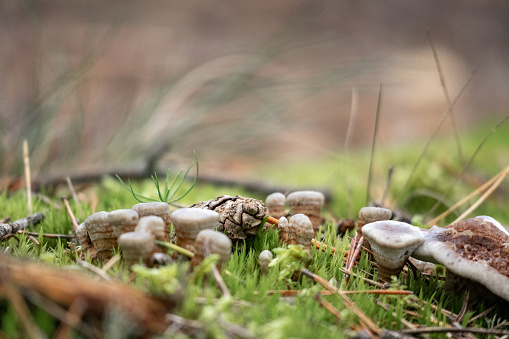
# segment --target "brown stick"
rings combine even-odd
[[[332,304],[325,300],[321,298],[319,293],[316,293],[315,296],[315,300],[316,300],[328,311],[332,314],[339,320],[341,319],[341,314],[338,309],[333,306]]]
[[[381,332],[381,331],[376,325],[368,316],[364,314],[364,312],[357,307],[353,301],[349,299],[346,295],[339,293],[337,288],[321,277],[311,272],[306,269],[302,269],[301,272],[305,275],[311,278],[318,283],[323,286],[328,290],[338,295],[343,301],[346,307],[347,307],[351,310],[356,313],[362,323],[367,326],[370,330],[378,336]]]
[[[425,328],[409,329],[399,331],[400,333],[407,334],[435,333],[473,333],[480,334],[505,335],[509,335],[509,331],[507,330],[492,329],[478,328],[460,328],[452,327],[448,328],[444,327],[423,327]]]
[[[27,197],[28,213],[31,214],[33,213],[33,207],[31,191],[31,180],[30,165],[29,156],[28,143],[26,139],[24,139],[23,144],[23,155],[24,161],[25,177],[26,183]]]
[[[73,227],[74,232],[74,234],[79,226],[75,217],[71,209],[67,198],[65,197],[62,198],[62,199],[65,205],[67,211],[71,219]]]

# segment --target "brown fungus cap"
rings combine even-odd
[[[113,254],[113,249],[118,246],[116,237],[108,220],[108,212],[100,211],[102,212],[97,212],[89,216],[85,219],[84,224],[91,240],[96,250],[98,259],[103,260],[109,260]]]
[[[490,222],[479,218],[473,218],[455,223],[443,228],[434,226],[424,234],[425,240],[423,244],[417,248],[412,256],[418,259],[440,264],[453,273],[457,275],[479,283],[484,286],[494,294],[509,301],[509,235]]]
[[[165,224],[163,219],[157,216],[147,216],[140,218],[138,223],[134,231],[139,232],[146,232],[151,233],[158,240],[167,241],[165,233]]]
[[[220,258],[219,265],[221,265],[227,262],[230,256],[232,249],[232,242],[230,238],[223,233],[210,229],[205,229],[200,231],[196,237],[195,244],[196,251],[195,256],[192,261],[192,265],[194,266],[198,264],[202,261],[205,255],[205,241],[208,240],[209,242],[209,246],[210,254],[218,254]]]
[[[376,261],[379,267],[379,274],[382,279],[389,280],[391,275],[398,275],[409,257],[419,245],[423,244],[424,238],[421,229],[406,223],[390,220],[383,221],[378,221],[366,224],[363,228],[363,235],[370,243]]]
[[[136,204],[131,208],[138,213],[140,218],[146,216],[156,216],[160,217],[164,220],[165,224],[165,236],[166,242],[170,238],[171,226],[170,209],[168,204],[164,202],[149,202],[145,203],[140,203]]]
[[[290,208],[290,214],[303,214],[307,215],[310,219],[312,223],[315,234],[318,232],[319,227],[322,223],[321,215],[321,210],[324,203],[324,196],[321,192],[315,191],[297,191],[291,193],[287,196],[287,200]]]

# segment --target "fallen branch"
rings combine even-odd
[[[399,333],[406,334],[411,334],[434,333],[470,333],[490,335],[509,335],[509,330],[490,329],[478,328],[463,328],[465,327],[459,328],[453,327],[449,328],[443,327],[423,327],[425,328],[409,329],[399,331]]]
[[[27,229],[31,226],[35,225],[42,221],[45,217],[44,213],[36,213],[26,217],[22,219],[17,220],[13,222],[0,224],[0,240],[2,240],[5,236],[18,233],[18,231],[22,231]]]

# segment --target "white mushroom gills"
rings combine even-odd
[[[269,265],[273,258],[273,255],[271,251],[267,250],[264,250],[260,253],[259,257],[259,261],[260,271],[262,275],[264,275],[268,273],[268,271]]]
[[[372,222],[386,220],[390,220],[392,216],[392,211],[388,209],[379,207],[364,207],[359,210],[358,216],[357,227],[357,240],[363,235],[362,229],[364,225]]]
[[[290,214],[294,215],[297,214],[304,214],[308,216],[312,223],[315,234],[318,232],[319,227],[321,224],[321,210],[324,203],[324,197],[322,193],[315,191],[298,191],[292,193],[287,196],[287,200],[290,208]]]
[[[98,260],[108,260],[112,257],[113,249],[118,246],[116,237],[108,220],[108,212],[101,211],[103,212],[98,212],[91,215],[85,219],[84,224],[96,251]]]
[[[131,209],[121,209],[112,211],[108,215],[108,220],[117,238],[122,234],[129,232],[133,232],[137,224],[138,224],[139,216],[137,212]]]
[[[131,208],[138,213],[140,218],[147,216],[157,216],[162,218],[165,224],[165,241],[168,241],[171,235],[171,219],[169,205],[164,202],[150,202],[146,203],[138,203]]]
[[[268,215],[273,217],[277,219],[285,215],[285,207],[286,199],[283,193],[277,192],[271,194],[267,196],[266,200],[266,204],[268,211],[267,210]]]
[[[146,232],[151,233],[157,240],[166,241],[165,222],[161,217],[155,216],[147,216],[140,218],[138,223],[134,231],[139,232]]]
[[[373,255],[378,266],[379,274],[379,278],[389,282],[392,275],[398,276],[410,255],[424,242],[424,237],[421,229],[406,223],[390,220],[378,221],[364,225],[363,230],[363,235],[370,242]]]
[[[78,240],[82,247],[83,252],[84,251],[88,251],[89,252],[92,259],[96,257],[96,251],[92,242],[90,238],[84,223],[81,223],[78,227],[76,231],[76,235]]]
[[[205,229],[200,231],[196,237],[195,244],[196,253],[191,262],[191,266],[197,266],[204,259],[205,255],[205,241],[208,240],[208,244],[210,252],[210,254],[218,254],[220,258],[218,263],[218,267],[219,267],[228,261],[232,250],[232,242],[230,238],[223,233],[210,229]]]
[[[147,265],[150,263],[151,254],[152,255],[156,248],[155,241],[155,237],[151,233],[147,232],[128,232],[121,235],[118,240],[119,246],[123,253],[124,258],[129,266],[140,263],[140,258],[144,265]]]
[[[195,240],[199,232],[204,229],[216,229],[219,225],[219,219],[220,217],[218,213],[210,210],[195,208],[182,208],[172,213],[171,217],[177,237],[177,245],[196,253]]]

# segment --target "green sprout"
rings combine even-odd
[[[159,199],[150,198],[135,192],[129,179],[127,185],[117,174],[117,179],[119,180],[123,187],[130,191],[135,199],[140,202],[154,202],[161,201],[170,204],[178,201],[184,198],[194,187],[197,181],[199,170],[199,164],[195,153],[196,171],[195,177],[191,186],[186,192],[179,197],[174,199],[174,197],[180,188],[192,167],[191,165],[184,174],[182,170],[178,173],[175,179],[170,183],[171,173],[169,168],[167,172],[163,192],[161,189],[156,171],[151,177],[152,180],[157,190],[158,196]]]

